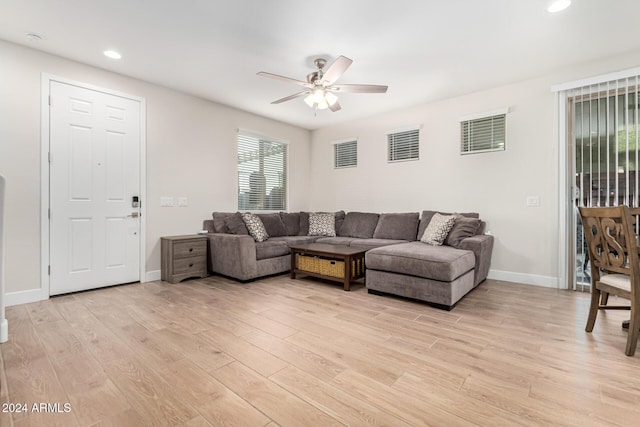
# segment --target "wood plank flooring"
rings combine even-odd
[[[244,284],[216,276],[174,284],[163,282],[127,285],[58,297],[46,301],[7,308],[10,340],[0,346],[0,426],[366,426],[500,426],[504,425],[559,426],[631,426],[640,424],[640,350],[634,358],[624,356],[626,333],[620,324],[630,314],[625,311],[600,312],[593,334],[584,332],[589,302],[587,294],[488,280],[464,298],[451,313],[407,300],[368,294],[360,283],[345,293],[338,284],[311,279],[292,280],[283,275]],[[26,404],[27,412],[16,412],[17,406]]]

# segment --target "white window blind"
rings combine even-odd
[[[469,154],[474,153],[505,150],[506,128],[506,112],[503,113],[461,120],[461,154]]]
[[[238,157],[238,210],[287,210],[287,144],[241,130],[237,135]]]
[[[387,133],[388,149],[388,162],[404,161],[409,160],[419,160],[419,127],[412,129],[400,131],[392,131]]]
[[[357,140],[350,141],[340,142],[334,144],[334,168],[340,168],[353,167],[357,166]]]

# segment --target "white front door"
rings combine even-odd
[[[141,182],[140,178],[141,102],[111,94],[51,80],[50,85],[50,267],[50,294],[54,295],[112,285],[140,281],[140,229],[139,208],[132,206],[133,197],[140,197]]]

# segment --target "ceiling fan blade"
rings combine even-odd
[[[328,88],[327,89],[333,92],[340,92],[347,93],[345,92],[354,93],[386,93],[388,86],[378,85],[352,84],[342,84],[340,85],[334,85]]]
[[[277,104],[285,102],[302,96],[306,95],[310,93],[309,91],[303,91],[277,100],[270,103],[273,104]]]
[[[257,75],[272,78],[278,80],[296,84],[299,85],[310,88],[314,86],[313,85],[303,81],[283,76],[266,72],[257,72]]]
[[[341,107],[338,101],[336,101],[333,105],[329,105],[329,109],[333,112],[335,112],[341,109]]]
[[[335,60],[323,74],[323,79],[322,77],[321,83],[326,83],[329,85],[336,81],[349,67],[353,61],[346,57],[341,55]]]

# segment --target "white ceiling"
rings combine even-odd
[[[637,20],[640,15],[640,0],[574,0],[570,8],[553,16],[545,11],[551,0],[325,0],[318,2],[289,0],[1,0],[0,5],[0,38],[98,67],[158,84],[308,129],[312,129],[530,78],[570,65],[640,49]],[[259,70],[303,80],[313,69],[313,59],[321,55],[331,61],[341,54],[355,61],[338,82],[389,85],[387,94],[340,94],[341,111],[333,113],[328,110],[314,112],[300,98],[275,106],[269,102],[300,91],[298,86],[257,76]],[[124,57],[118,61],[110,60],[101,53],[108,48],[118,50]],[[26,33],[37,33],[44,38],[38,42],[29,41]]]

